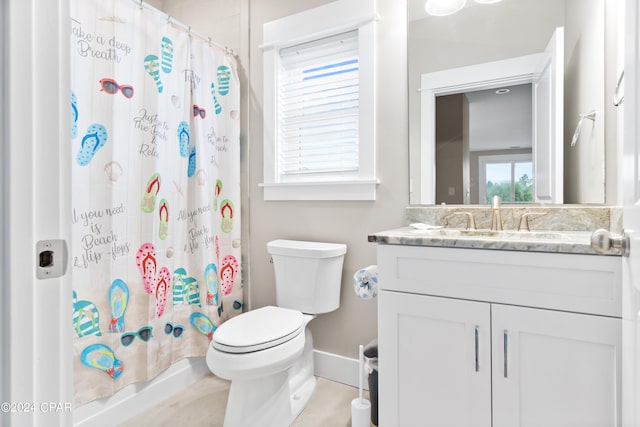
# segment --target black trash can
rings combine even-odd
[[[369,373],[368,378],[369,392],[371,404],[371,421],[374,425],[378,426],[378,343],[377,338],[366,345],[363,351],[365,359],[365,365]]]

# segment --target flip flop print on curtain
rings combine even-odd
[[[156,317],[160,318],[164,313],[166,305],[167,297],[169,292],[171,284],[171,278],[170,273],[167,267],[162,267],[158,273],[157,281],[155,289],[156,305]]]
[[[173,296],[173,302],[174,306],[188,304],[201,306],[199,286],[195,278],[187,276],[187,271],[183,268],[179,268],[174,271],[172,292]]]
[[[192,145],[189,155],[188,163],[187,176],[190,178],[194,176],[196,169],[196,147]]]
[[[219,179],[217,179],[216,182],[214,189],[214,197],[213,202],[214,210],[217,210],[218,198],[222,190],[222,181]]]
[[[233,226],[233,214],[234,208],[233,204],[230,200],[226,199],[221,202],[220,212],[221,218],[222,216],[221,223],[221,230],[225,233],[231,233]]]
[[[216,96],[215,84],[216,83],[212,82],[210,88],[211,86],[211,92],[213,100],[214,106],[214,110],[217,116],[221,113],[222,109],[222,108]]]
[[[157,266],[156,261],[156,254],[154,246],[150,243],[145,243],[138,249],[136,256],[136,263],[141,274],[144,288],[147,294],[153,294],[156,281],[156,270]]]
[[[164,73],[171,73],[172,69],[173,55],[173,45],[172,40],[165,36],[161,40],[161,68]]]
[[[187,273],[184,268],[180,267],[174,271],[172,293],[174,306],[179,305],[184,305],[186,302],[186,287],[184,281],[187,277]]]
[[[190,136],[188,123],[184,121],[179,123],[177,131],[179,144],[179,152],[181,157],[186,158],[189,156]]]
[[[92,344],[85,348],[80,355],[80,359],[83,365],[90,368],[97,369],[105,373],[111,378],[116,379],[121,375],[124,369],[123,363],[115,357],[115,355],[111,348],[103,344]]]
[[[157,55],[150,54],[145,57],[144,62],[144,67],[147,72],[153,79],[157,87],[158,93],[163,93],[163,86],[162,82],[160,78],[160,73],[158,59]]]
[[[161,177],[159,173],[154,173],[149,179],[146,186],[141,203],[141,209],[143,212],[150,213],[154,211],[155,207],[156,198],[161,186]]]
[[[160,77],[160,71],[168,74],[172,71],[173,55],[173,42],[166,36],[161,39],[160,47],[161,61],[156,54],[148,54],[144,59],[144,66],[146,71],[153,79],[157,87],[158,93],[163,93],[163,84]]]
[[[197,281],[194,277],[190,277],[185,279],[186,291],[186,297],[188,305],[196,305],[199,307],[201,307],[199,286]]]
[[[95,304],[91,301],[83,300],[78,301],[76,291],[73,291],[73,326],[78,337],[82,337],[92,335],[101,336],[99,325],[99,312]]]
[[[237,259],[232,255],[226,255],[223,259],[221,263],[220,274],[220,288],[223,295],[229,295],[233,288],[235,282],[235,278],[238,270],[239,265]]]
[[[167,237],[168,231],[169,207],[168,203],[166,199],[161,199],[159,206],[159,220],[160,218],[159,227],[159,238],[164,241]]]
[[[214,332],[217,328],[210,319],[204,314],[199,312],[195,312],[190,315],[190,322],[193,327],[200,333],[206,336],[211,340]]]
[[[206,287],[206,304],[216,306],[218,305],[218,273],[216,264],[210,262],[206,267],[204,271],[204,275]]]
[[[129,289],[125,282],[120,279],[117,279],[112,282],[108,292],[108,297],[111,310],[111,320],[109,326],[109,331],[113,333],[124,332],[124,316],[129,300]]]
[[[78,114],[77,99],[76,95],[72,90],[71,95],[71,135],[72,139],[76,139],[78,132],[77,124],[78,122]]]
[[[218,89],[218,93],[223,96],[227,95],[229,92],[229,83],[231,75],[231,71],[229,67],[225,65],[222,65],[217,68]]]
[[[81,145],[76,158],[78,165],[85,166],[89,164],[99,149],[106,144],[108,137],[107,131],[104,126],[98,123],[95,123],[90,125],[85,135],[82,140]]]

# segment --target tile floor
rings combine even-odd
[[[216,427],[223,425],[224,413],[228,394],[229,382],[218,378],[212,375],[208,375],[196,383],[170,397],[149,410],[130,419],[120,426],[125,427],[135,427],[143,425],[152,425],[156,427],[182,425]],[[293,423],[292,427],[351,427],[351,401],[358,396],[357,388],[335,382],[322,378],[318,378],[316,389],[308,405]],[[364,396],[369,398],[366,391]]]

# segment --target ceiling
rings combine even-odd
[[[500,95],[495,90],[506,88],[497,88],[464,93],[469,105],[469,151],[501,150],[517,148],[532,148],[532,90],[531,83],[507,87],[510,92]]]

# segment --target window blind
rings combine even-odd
[[[359,118],[359,79],[358,34],[357,30],[285,48],[280,50],[278,89],[278,138],[277,145],[278,169],[280,176],[294,178],[303,174],[318,174],[354,172],[358,170],[359,160],[358,138]]]

